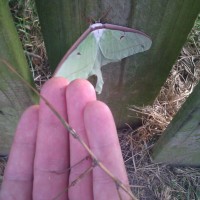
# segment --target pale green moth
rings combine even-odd
[[[70,81],[79,78],[87,79],[90,75],[97,75],[97,81],[96,88],[97,93],[101,93],[103,85],[103,80],[101,71],[101,67],[109,63],[119,61],[124,58],[137,53],[145,51],[149,49],[152,43],[151,39],[144,33],[134,29],[120,26],[116,25],[108,24],[95,23],[90,26],[81,36],[74,44],[65,55],[59,64],[55,72],[54,76],[61,76],[66,78]]]

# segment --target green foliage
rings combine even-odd
[[[196,44],[197,47],[200,47],[200,14],[199,14],[194,24],[194,26],[191,32],[188,37],[188,43],[189,41],[192,45],[195,44]]]
[[[24,52],[26,56],[29,66],[31,69],[34,78],[39,75],[40,75],[38,71],[34,69],[38,67],[42,69],[42,66],[47,67],[42,64],[45,62],[46,57],[45,50],[42,44],[43,44],[43,38],[42,38],[40,26],[38,17],[37,12],[35,6],[35,1],[29,0],[25,0],[21,1],[17,0],[12,0],[9,5],[15,25],[16,28],[23,47]],[[41,85],[40,81],[36,80],[36,84],[40,84],[38,86],[40,89]],[[36,60],[37,66],[35,65],[34,60],[35,59]],[[41,65],[41,67],[39,66],[38,65]]]
[[[19,35],[20,40],[22,41],[23,49],[27,51],[32,51],[32,49],[31,47],[33,42],[31,39],[34,35],[34,33],[38,35],[41,35],[40,30],[39,21],[38,19],[34,1],[16,0],[12,0],[11,4],[10,2],[10,7],[11,11],[15,24],[17,30]]]

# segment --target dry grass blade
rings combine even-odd
[[[67,188],[60,192],[57,196],[52,199],[52,200],[56,200],[66,192],[71,188],[69,187],[72,187],[78,183],[83,178],[87,175],[93,170],[93,166],[91,166],[91,167],[87,169],[81,174],[73,181],[71,182]]]
[[[76,132],[65,120],[57,111],[48,101],[44,96],[43,96],[34,88],[25,80],[23,78],[6,60],[2,59],[1,59],[3,63],[7,66],[10,71],[11,71],[20,78],[23,82],[43,100],[49,108],[55,115],[60,121],[66,129],[75,139],[79,141],[79,142],[85,149],[91,157],[93,161],[94,165],[100,167],[107,175],[111,177],[111,178],[115,183],[117,187],[117,191],[119,187],[120,188],[126,192],[133,200],[137,200],[137,199],[125,185],[116,177],[110,172],[108,168],[103,165],[103,163],[98,160],[98,159],[90,149],[87,145],[79,136]]]

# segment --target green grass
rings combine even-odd
[[[188,42],[192,45],[196,45],[199,49],[200,45],[200,14],[199,14],[194,24],[194,26],[192,30],[191,31],[191,32],[188,37],[188,41],[186,42]]]
[[[37,36],[41,37],[39,22],[37,14],[35,7],[34,1],[27,0],[29,1],[21,0],[11,0],[10,3],[11,13],[12,13],[16,28],[18,32],[20,38],[22,42],[23,48],[28,51],[33,51],[33,49],[31,47],[33,46],[32,41],[33,43],[33,37],[37,35]]]
[[[40,89],[44,82],[51,76],[50,73],[48,66],[47,58],[43,40],[40,26],[36,8],[35,6],[35,2],[32,0],[10,0],[9,2],[10,8],[16,28],[20,39],[21,40],[24,51],[25,54],[36,84],[37,88]]]

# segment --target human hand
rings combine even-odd
[[[48,107],[42,99],[39,105],[32,106],[25,111],[18,125],[4,175],[0,196],[0,200],[10,200],[14,199],[25,200],[37,199],[38,200],[48,200],[53,199],[64,190],[85,171],[92,166],[92,159],[84,159],[89,155],[80,143],[69,134],[55,115]],[[104,103],[97,101],[93,86],[88,81],[82,80],[76,80],[69,84],[65,78],[52,78],[43,87],[41,93],[68,122],[90,148],[97,157],[111,172],[115,176],[124,183],[128,185],[128,181],[125,169],[115,126],[112,115],[108,107]],[[92,171],[82,178],[75,185],[71,187],[57,199],[68,200],[108,200],[115,200],[119,198],[115,183],[100,167],[96,166]],[[123,199],[129,199],[128,195],[120,190]]]

